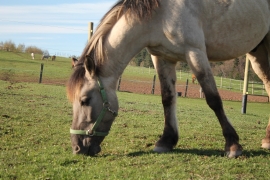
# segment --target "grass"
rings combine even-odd
[[[79,155],[72,155],[69,130],[72,119],[72,107],[66,98],[64,86],[52,84],[38,84],[36,80],[28,82],[18,82],[22,77],[16,76],[17,70],[4,81],[0,80],[0,139],[1,143],[0,150],[0,179],[84,179],[203,179],[269,179],[269,172],[270,152],[260,148],[260,141],[265,135],[265,129],[269,116],[269,103],[248,103],[248,110],[246,115],[241,114],[241,102],[224,101],[224,107],[230,120],[236,129],[240,137],[240,142],[244,149],[243,155],[235,159],[224,158],[224,140],[220,126],[214,114],[208,107],[203,99],[193,99],[178,97],[177,116],[179,120],[180,139],[173,152],[162,154],[155,154],[152,150],[163,129],[163,109],[161,103],[161,97],[156,95],[144,95],[122,92],[118,92],[119,103],[120,107],[119,115],[113,125],[109,135],[102,143],[102,151],[95,157],[90,157]],[[0,51],[0,67],[5,68],[33,70],[40,67],[41,60],[32,60],[26,55],[6,54]],[[46,71],[51,71],[43,77],[48,79],[53,83],[59,81],[64,82],[71,72],[69,59],[62,59],[57,57],[56,62],[44,61]],[[143,79],[144,74],[135,73],[139,77]],[[28,76],[35,79],[36,74]]]
[[[109,135],[102,144],[102,152],[95,157],[89,157],[78,155],[72,155],[69,136],[69,128],[71,123],[72,111],[71,105],[67,102],[65,94],[65,87],[61,86],[27,83],[11,83],[4,81],[0,81],[0,137],[1,141],[0,154],[0,179],[135,179],[267,179],[270,156],[269,151],[260,149],[260,140],[264,136],[269,114],[269,103],[248,103],[249,113],[245,115],[240,115],[241,103],[225,101],[224,108],[238,132],[245,150],[242,156],[236,159],[229,159],[224,156],[223,151],[224,141],[220,127],[213,113],[202,99],[179,98],[177,112],[181,137],[180,141],[172,152],[164,154],[159,154],[152,152],[155,142],[162,133],[163,125],[163,113],[160,96],[148,95],[142,95],[120,92],[118,93],[120,105],[119,116],[113,125]]]

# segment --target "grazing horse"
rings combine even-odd
[[[56,56],[54,54],[52,57],[52,61],[55,61],[56,60]]]
[[[41,59],[43,60],[45,59],[49,60],[48,59],[52,57],[49,55],[43,55]]]
[[[34,53],[31,53],[31,56],[34,61],[35,56]]]
[[[192,75],[192,83],[194,84],[196,80],[196,77],[193,73]]]
[[[162,102],[164,109],[164,129],[163,134],[155,144],[154,151],[161,153],[171,151],[177,143],[179,138],[178,125],[176,117],[176,91],[175,87],[176,77],[176,72],[175,68],[177,61],[186,61],[202,87],[208,105],[214,112],[221,126],[223,135],[225,139],[225,151],[228,157],[236,157],[242,154],[242,149],[238,135],[226,116],[221,98],[216,87],[209,61],[222,61],[238,57],[246,53],[254,70],[264,83],[268,95],[270,95],[270,67],[269,63],[270,45],[270,0],[247,0],[241,1],[220,0],[119,0],[104,16],[91,39],[85,48],[69,80],[67,87],[68,98],[73,102],[73,120],[70,130],[73,153],[78,154],[95,155],[101,151],[100,144],[108,133],[119,109],[116,91],[117,81],[132,58],[146,46],[150,52],[159,77],[161,85]],[[270,121],[265,136],[261,143],[263,148],[270,149]]]

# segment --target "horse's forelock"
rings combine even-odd
[[[85,69],[83,65],[81,64],[77,66],[76,66],[74,71],[69,80],[67,84],[67,93],[68,99],[72,102],[76,99],[80,92],[83,84],[84,82],[85,73]]]

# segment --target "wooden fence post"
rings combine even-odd
[[[89,29],[88,34],[88,42],[89,42],[93,34],[93,26],[94,26],[93,22],[89,22],[88,29]]]
[[[220,88],[222,88],[223,84],[223,79],[221,75],[220,84]]]
[[[254,94],[254,81],[250,82],[252,83],[251,93]]]
[[[204,93],[201,87],[200,88],[200,98],[204,98]]]
[[[39,83],[43,82],[42,81],[43,68],[44,64],[42,63],[41,62],[41,67],[40,74]]]
[[[120,89],[121,79],[121,75],[118,81],[118,90],[117,88],[118,92]]]
[[[185,97],[187,96],[188,84],[188,78],[186,82]]]
[[[154,94],[155,88],[156,75],[154,75],[152,89],[151,94]]]

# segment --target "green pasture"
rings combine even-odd
[[[213,113],[208,107],[204,100],[198,99],[179,98],[177,110],[181,138],[175,149],[171,153],[159,154],[152,152],[155,142],[162,133],[163,125],[163,113],[160,96],[152,95],[142,95],[130,93],[118,92],[120,107],[119,115],[113,125],[109,135],[102,144],[102,152],[95,157],[88,157],[80,155],[73,155],[71,151],[69,130],[72,118],[72,107],[66,98],[64,86],[48,85],[33,83],[12,83],[5,81],[0,81],[0,138],[1,142],[0,151],[0,179],[121,179],[232,179],[269,179],[270,152],[260,148],[260,142],[264,135],[269,116],[269,103],[249,103],[246,116],[240,113],[241,102],[233,102],[225,101],[224,106],[227,113],[238,132],[244,149],[243,155],[236,159],[225,158],[223,150],[224,142],[220,127]]]
[[[72,155],[69,130],[72,120],[72,107],[66,97],[64,85],[72,71],[70,59],[57,57],[55,62],[37,59],[32,61],[30,55],[0,51],[0,139],[1,143],[0,150],[0,179],[45,179],[49,180],[70,179],[128,179],[141,180],[153,179],[157,180],[164,179],[225,179],[269,179],[270,151],[260,148],[261,139],[265,136],[265,130],[270,116],[268,103],[247,103],[247,114],[241,115],[241,102],[224,101],[224,107],[231,122],[240,136],[240,142],[244,149],[243,155],[235,159],[229,159],[224,156],[224,140],[220,126],[214,114],[209,108],[203,99],[192,99],[179,97],[177,101],[177,116],[179,120],[180,139],[174,150],[170,153],[158,154],[153,152],[154,145],[163,131],[163,111],[161,103],[161,97],[157,95],[143,95],[131,93],[118,92],[119,103],[120,107],[119,114],[114,123],[110,132],[101,145],[103,151],[93,158],[81,155]],[[135,67],[128,66],[122,77],[140,79],[152,79],[153,75],[146,67],[142,70]],[[45,83],[38,84],[41,63],[44,63],[44,70],[43,79]],[[138,73],[137,70],[146,72]]]

